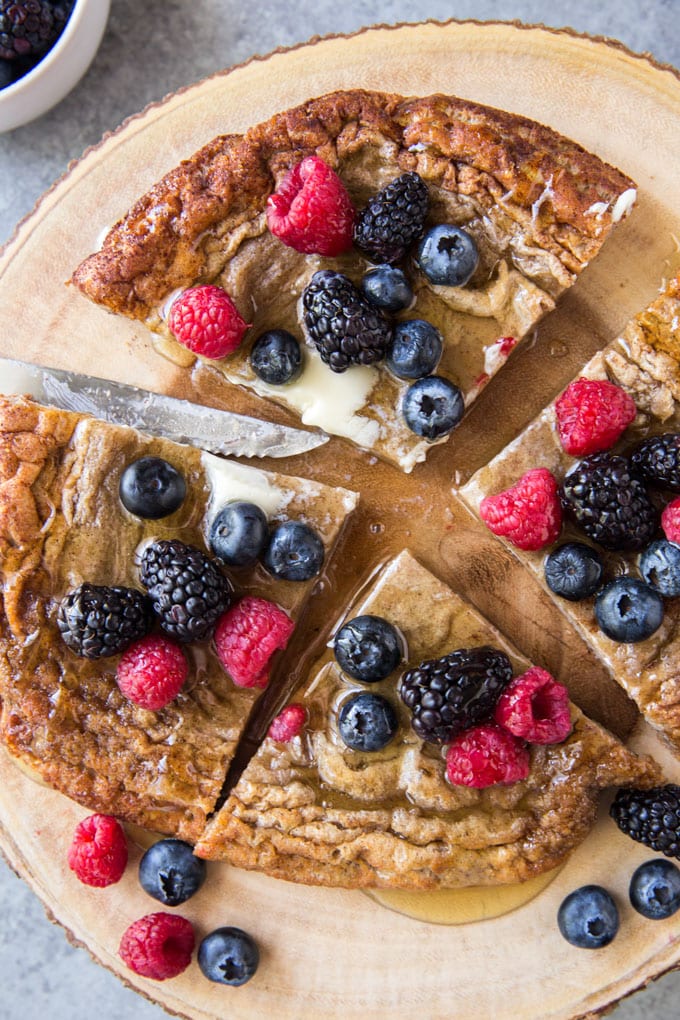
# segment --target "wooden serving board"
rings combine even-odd
[[[560,32],[503,24],[450,23],[378,28],[257,59],[176,94],[132,119],[87,154],[41,201],[0,257],[0,354],[100,375],[177,395],[194,396],[193,380],[155,354],[143,327],[106,315],[63,284],[79,261],[97,246],[99,236],[160,176],[216,134],[240,131],[278,111],[331,89],[358,86],[408,94],[453,93],[542,120],[619,166],[639,182],[639,205],[560,305],[489,386],[454,436],[408,478],[338,442],[277,467],[361,490],[362,506],[298,636],[301,673],[315,647],[308,636],[328,626],[366,572],[404,545],[475,604],[531,657],[563,677],[584,709],[624,736],[636,722],[633,708],[535,585],[450,495],[450,488],[499,450],[624,323],[653,297],[662,279],[680,266],[680,130],[680,79],[676,73],[610,44]],[[678,925],[643,920],[627,903],[631,871],[650,854],[619,834],[604,812],[595,830],[549,887],[530,903],[506,916],[458,927],[428,924],[388,911],[361,893],[300,887],[222,866],[211,866],[208,884],[182,911],[195,922],[199,936],[223,924],[237,924],[254,934],[263,952],[258,977],[239,990],[210,985],[194,965],[182,976],[160,985],[126,972],[117,957],[118,941],[128,923],[155,908],[136,881],[137,850],[123,882],[107,890],[86,890],[70,875],[63,859],[75,824],[86,812],[54,792],[37,786],[2,753],[0,760],[0,844],[11,864],[39,894],[50,914],[106,966],[169,1011],[197,1020],[276,1018],[280,1020],[410,1018],[564,1020],[596,1014],[680,961]],[[559,936],[555,921],[558,904],[571,889],[588,882],[605,884],[621,904],[622,930],[608,949],[590,953],[570,948]],[[202,392],[207,401],[291,421],[242,392]],[[680,778],[679,763],[670,763],[653,735],[640,727],[633,739],[667,760],[669,778]],[[270,696],[261,715],[274,708]]]

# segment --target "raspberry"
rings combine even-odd
[[[268,199],[266,213],[270,232],[285,244],[302,253],[335,256],[347,251],[352,246],[352,230],[356,213],[346,189],[337,174],[319,157],[313,155],[305,158],[288,172],[276,191]]]
[[[163,980],[177,976],[189,966],[195,943],[194,931],[190,922],[183,917],[165,912],[158,912],[144,916],[131,924],[123,934],[119,948],[119,956],[130,969],[141,976],[157,980]]]
[[[223,358],[238,348],[249,325],[243,319],[226,291],[215,285],[202,285],[184,290],[172,304],[168,319],[168,326],[178,342],[193,352],[211,360]]]
[[[515,485],[500,493],[484,498],[480,505],[479,512],[482,519],[493,533],[506,538],[520,550],[536,550],[556,540],[560,532],[562,523],[562,511],[556,482],[550,471],[545,468],[537,468],[526,472]]]
[[[680,544],[680,498],[674,500],[666,506],[661,515],[661,525],[667,540],[671,542]]]
[[[506,785],[525,779],[528,775],[530,762],[528,749],[523,741],[491,722],[463,731],[449,746],[446,758],[446,775],[451,784],[482,788],[499,783]]]
[[[128,849],[125,835],[121,825],[114,817],[103,814],[93,814],[80,822],[76,828],[67,856],[69,866],[82,883],[94,887],[103,888],[118,882],[124,873],[128,859]]]
[[[138,706],[153,711],[161,709],[175,698],[186,680],[188,669],[187,661],[179,645],[162,636],[150,635],[136,642],[128,648],[121,658],[117,668],[117,683],[123,695]]]
[[[571,731],[571,721],[568,690],[546,671],[538,667],[532,667],[522,675],[514,679],[502,693],[496,706],[494,718],[497,723],[514,735],[535,744],[550,744],[564,741]]]
[[[265,687],[269,679],[269,662],[274,652],[285,647],[294,628],[294,623],[283,610],[273,603],[258,597],[246,596],[222,615],[217,625],[215,639],[218,657],[236,685],[240,687]]]
[[[579,378],[571,383],[555,403],[555,408],[560,438],[564,451],[573,456],[583,456],[609,449],[619,438],[627,427],[636,417],[636,405],[630,394],[609,381]]]
[[[300,703],[293,703],[284,708],[281,713],[272,720],[267,735],[277,742],[285,743],[289,741],[300,733],[307,719],[307,711]]]

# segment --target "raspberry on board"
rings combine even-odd
[[[525,742],[493,723],[486,723],[467,730],[454,739],[449,746],[446,758],[446,775],[450,783],[479,789],[496,784],[508,785],[524,779],[529,775],[530,757]]]
[[[551,472],[545,468],[536,468],[526,472],[515,485],[504,491],[483,499],[479,509],[480,517],[494,534],[505,538],[518,548],[524,550],[537,550],[557,540],[562,524],[562,513],[557,484]]]
[[[212,360],[224,358],[239,347],[249,326],[242,317],[231,298],[224,289],[214,285],[201,285],[184,290],[176,299],[171,306],[167,324],[178,342],[196,354]]]
[[[549,672],[539,667],[532,667],[511,682],[502,693],[496,706],[494,718],[497,723],[514,735],[535,744],[551,744],[561,742],[569,735],[572,729],[568,691],[565,686],[556,681]]]
[[[352,233],[356,212],[344,185],[333,169],[317,156],[312,155],[305,158],[288,172],[275,192],[268,199],[266,213],[268,226],[272,234],[288,246],[302,253],[335,256],[349,250],[352,244]]]
[[[620,387],[606,380],[593,380],[580,377],[573,381],[556,401],[555,410],[560,438],[564,451],[573,456],[583,456],[609,449],[620,437],[626,428],[636,417],[636,406],[632,397]]]
[[[674,500],[666,506],[661,515],[661,525],[667,540],[676,543],[680,544],[680,498]]]
[[[103,814],[93,814],[80,822],[76,828],[67,856],[69,867],[83,884],[99,888],[103,888],[118,882],[124,873],[128,859],[128,849],[124,830],[118,821],[112,816]]]
[[[123,695],[135,704],[147,710],[156,711],[164,707],[176,697],[185,682],[188,672],[188,663],[180,646],[166,637],[159,635],[149,635],[130,646],[122,656],[118,664],[116,674],[118,685]]]
[[[291,740],[301,732],[307,720],[307,711],[304,706],[298,703],[292,703],[284,708],[271,722],[268,732],[268,736],[278,742],[285,743]]]
[[[165,912],[157,912],[145,916],[132,923],[123,934],[119,947],[119,956],[130,969],[141,976],[157,980],[163,980],[175,977],[181,973],[189,966],[195,944],[194,930],[190,922],[183,917]]]
[[[294,623],[280,607],[260,597],[246,596],[224,613],[218,622],[215,634],[215,640],[218,657],[236,685],[240,687],[265,687],[269,679],[269,668],[271,657],[276,650],[285,648],[294,628]]]

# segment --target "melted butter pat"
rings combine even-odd
[[[205,452],[200,456],[210,490],[210,499],[206,516],[206,525],[209,530],[213,518],[226,503],[234,501],[245,501],[253,503],[260,507],[267,516],[271,517],[286,507],[295,494],[291,491],[275,485],[266,473],[257,468],[220,458]]]

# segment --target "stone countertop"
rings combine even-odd
[[[101,48],[85,78],[59,106],[32,124],[0,137],[0,245],[11,236],[14,226],[32,207],[38,197],[83,151],[128,116],[181,87],[218,70],[279,47],[301,43],[316,35],[352,32],[367,24],[433,19],[517,20],[560,27],[566,24],[577,31],[616,38],[636,52],[649,52],[656,60],[680,66],[680,34],[676,30],[680,0],[648,0],[643,4],[629,0],[575,0],[558,8],[549,0],[424,0],[416,8],[406,0],[318,0],[312,5],[293,5],[287,0],[249,4],[234,0],[113,0],[109,25]],[[85,951],[71,947],[60,928],[49,925],[39,902],[0,860],[0,973],[2,980],[0,1019],[91,1020],[159,1020],[167,1014],[123,986],[115,977],[93,963]],[[618,1020],[634,1020],[679,1015],[680,974],[668,975],[618,1006],[611,1015]]]

